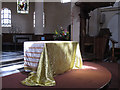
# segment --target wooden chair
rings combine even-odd
[[[112,42],[112,53],[111,58],[112,62],[115,62],[116,61],[115,54],[115,44],[118,43],[118,42],[112,39],[112,38],[108,39]],[[118,54],[120,54],[119,52]]]

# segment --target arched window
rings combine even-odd
[[[11,10],[7,8],[3,8],[1,11],[1,26],[4,27],[11,27]]]

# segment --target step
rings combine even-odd
[[[3,66],[3,64],[15,63],[20,62],[25,60],[23,59],[18,59],[16,60],[12,60],[10,61],[11,60],[8,61],[1,62],[3,61],[0,62]]]
[[[3,67],[10,66],[18,64],[24,64],[24,61],[21,61],[17,62],[7,63],[5,64],[6,63],[3,64],[2,62],[1,66]]]
[[[19,62],[17,63],[13,63],[2,65],[2,67],[0,67],[0,77],[6,76],[9,75],[23,71],[24,71],[24,64],[23,63],[25,62]]]
[[[24,59],[23,55],[19,55],[21,56],[12,57],[8,58],[8,55],[6,58],[4,57],[1,58],[0,63],[2,63],[6,62],[19,60]]]

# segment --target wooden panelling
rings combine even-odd
[[[2,36],[2,46],[3,48],[1,49],[6,50],[14,50],[12,49],[17,50],[15,49],[23,50],[23,45],[24,41],[42,41],[41,37],[45,37],[45,40],[43,41],[50,41],[54,40],[53,35],[54,34],[48,34],[40,35],[36,35],[29,33],[21,33],[19,34],[15,33],[17,34],[7,33],[3,33]]]

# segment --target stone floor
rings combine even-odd
[[[24,55],[23,51],[19,51],[15,52],[2,52],[2,60],[1,58],[0,62],[7,62],[17,60],[25,58],[23,57],[23,53]]]
[[[2,52],[1,58],[2,57],[0,61],[1,66],[0,69],[0,77],[8,75],[15,73],[17,73],[21,71],[19,70],[23,70],[24,60],[24,56],[22,51],[19,51],[15,52]]]

